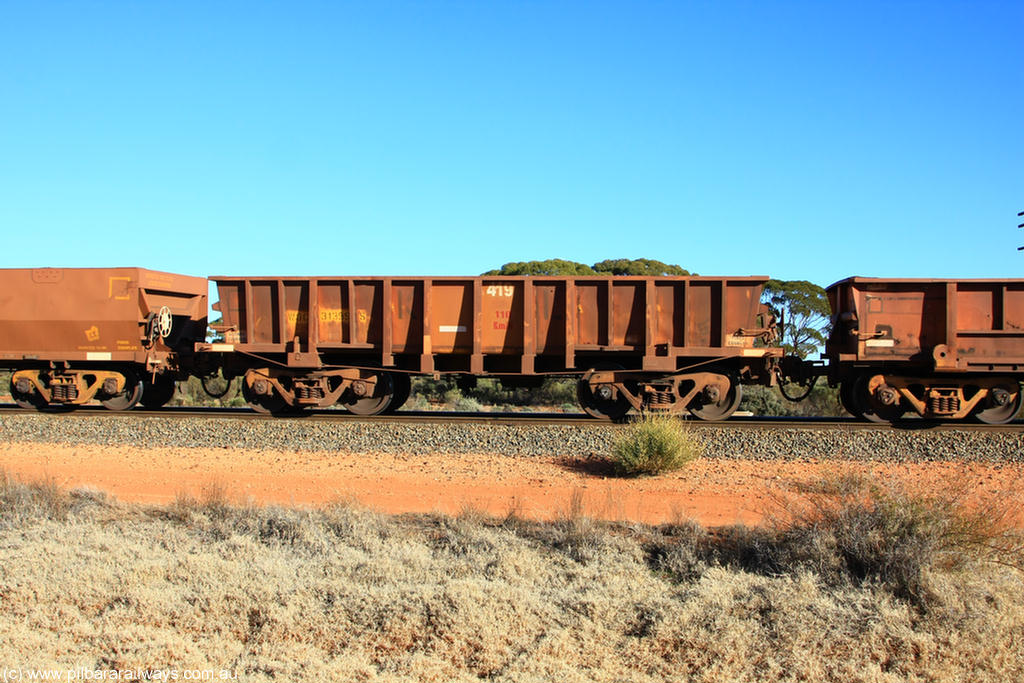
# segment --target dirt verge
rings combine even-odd
[[[455,514],[470,508],[500,516],[511,512],[538,520],[582,513],[597,518],[659,523],[689,518],[708,526],[742,523],[757,524],[772,510],[780,491],[849,471],[869,472],[885,480],[896,478],[919,490],[957,485],[978,496],[1000,495],[1003,491],[1022,491],[1024,465],[946,462],[893,464],[810,461],[746,461],[701,459],[683,471],[654,478],[616,479],[594,461],[508,457],[484,454],[417,456],[290,451],[258,451],[228,448],[182,448],[0,443],[0,468],[23,480],[52,479],[63,488],[94,487],[129,502],[166,503],[183,494],[200,497],[221,489],[231,501],[314,506],[337,500],[352,500],[387,513],[436,512]]]

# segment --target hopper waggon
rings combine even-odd
[[[1008,423],[1021,409],[1020,381],[1024,375],[1024,280],[971,279],[967,280],[883,279],[854,277],[837,282],[827,289],[834,320],[825,351],[829,383],[840,386],[840,400],[850,413],[875,421],[895,421],[910,413],[933,419],[961,419],[971,416],[988,423]]]
[[[190,376],[238,378],[245,401],[256,410],[281,415],[316,407],[339,406],[355,414],[372,415],[398,410],[409,396],[412,376],[455,376],[462,387],[489,376],[510,387],[538,387],[547,376],[573,379],[581,407],[596,418],[617,419],[631,411],[685,414],[706,420],[725,420],[739,407],[744,386],[796,381],[808,387],[824,376],[849,412],[866,420],[893,421],[916,415],[928,419],[1007,423],[1020,411],[1024,373],[1024,279],[947,280],[848,278],[827,288],[833,319],[822,362],[786,357],[777,344],[777,322],[760,298],[767,277],[608,277],[604,276],[360,277],[213,276],[221,317],[207,330],[207,279],[136,268],[40,268],[0,270],[0,367],[11,371],[11,397],[22,406],[50,410],[97,400],[112,410],[162,406],[172,397],[177,382]]]
[[[759,301],[765,277],[486,277],[464,278],[373,277],[343,278],[212,277],[218,288],[222,341],[203,348],[228,352],[221,363],[230,375],[242,375],[245,398],[256,409],[270,412],[339,403],[355,414],[375,414],[398,408],[408,396],[410,375],[452,373],[468,377],[495,376],[508,386],[536,386],[546,376],[576,376],[581,407],[596,417],[619,418],[632,408],[687,412],[704,419],[724,419],[738,407],[744,383],[771,384],[773,363],[783,352],[767,344],[775,337],[770,313]]]
[[[80,405],[96,399],[112,410],[125,410],[140,402],[149,407],[164,405],[173,395],[176,381],[190,375],[195,344],[205,339],[207,324],[207,279],[136,268],[39,268],[35,269],[0,269],[0,366],[12,369],[11,396],[20,406],[37,408]]]

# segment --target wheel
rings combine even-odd
[[[147,408],[154,409],[162,407],[168,403],[174,395],[177,385],[175,381],[168,377],[160,376],[153,382],[144,381],[142,397],[140,403]]]
[[[395,394],[394,382],[390,373],[378,373],[373,395],[357,398],[350,390],[345,392],[342,398],[347,398],[347,402],[342,404],[349,412],[356,415],[367,416],[378,415],[388,410]]]
[[[902,404],[886,405],[878,401],[870,389],[870,382],[873,376],[869,374],[865,374],[858,377],[853,386],[852,395],[854,406],[860,413],[863,418],[869,421],[879,423],[890,423],[898,421],[905,412],[905,408]]]
[[[404,373],[392,373],[391,375],[394,391],[389,405],[386,410],[387,413],[393,413],[400,409],[408,399],[411,393],[411,379],[409,375]]]
[[[865,418],[859,410],[854,395],[855,381],[854,377],[843,380],[840,385],[838,395],[840,403],[846,411],[856,418],[861,419]]]
[[[109,410],[116,411],[120,411],[129,410],[137,405],[143,397],[143,382],[130,372],[124,372],[125,382],[124,388],[122,392],[109,398],[101,400],[102,405]]]
[[[595,418],[606,420],[618,420],[625,416],[631,408],[629,401],[619,392],[614,398],[604,399],[594,394],[588,381],[580,379],[577,383],[577,398],[580,405],[586,413]],[[593,370],[621,370],[622,366],[615,364],[607,364],[593,368]]]
[[[687,409],[694,416],[705,421],[716,421],[725,420],[733,414],[741,403],[743,394],[741,385],[730,379],[730,388],[716,403],[703,402],[697,403],[701,400],[700,393]]]
[[[258,394],[253,391],[247,382],[243,379],[241,383],[242,395],[249,407],[255,411],[264,414],[281,414],[287,407],[287,402],[279,395],[275,393],[267,394]]]
[[[991,400],[985,403],[991,407],[978,410],[973,414],[976,419],[987,424],[1004,424],[1010,422],[1020,410],[1022,402],[1021,390],[1018,383],[1012,380],[1002,381],[992,389],[993,393],[1000,392],[1005,399],[1005,404],[995,406]]]
[[[21,392],[16,389],[15,383],[12,378],[10,385],[10,393],[12,398],[19,407],[28,410],[36,410],[40,411],[47,408],[48,404],[41,394],[40,394],[33,388],[28,392]]]

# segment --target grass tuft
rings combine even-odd
[[[643,419],[626,427],[624,431],[615,441],[612,447],[611,458],[615,471],[623,476],[653,475],[681,469],[702,454],[702,447],[680,420],[673,417],[646,415]]]
[[[59,521],[66,521],[72,502],[68,494],[60,488],[52,478],[30,483],[25,483],[12,476],[4,470],[0,468],[0,529],[17,527],[32,521],[44,519]]]

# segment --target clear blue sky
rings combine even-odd
[[[191,274],[476,274],[508,261],[562,258],[590,263],[607,258],[655,258],[705,274],[761,274],[828,284],[847,275],[947,277],[1024,277],[1024,233],[1015,212],[1024,210],[1024,2],[365,2],[0,2],[0,265],[7,267],[137,265]]]

